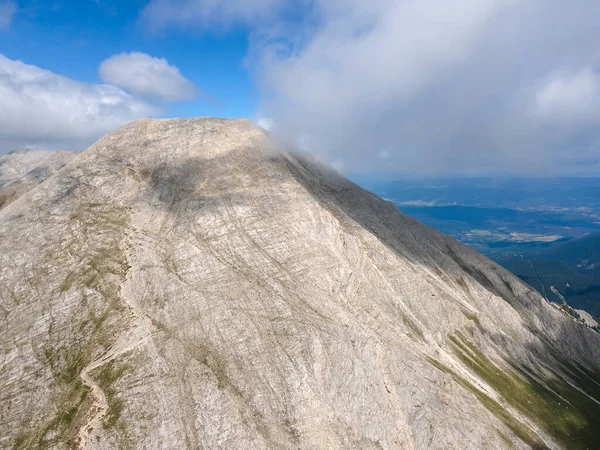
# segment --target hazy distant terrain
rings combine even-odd
[[[596,316],[600,314],[600,180],[595,178],[458,178],[454,179],[408,179],[378,184],[372,180],[357,180],[379,195],[393,202],[404,212],[432,227],[450,235],[494,259],[534,287],[548,299],[560,303],[566,300],[572,307],[585,309]]]
[[[598,317],[600,316],[600,233],[594,233],[585,237],[565,242],[558,242],[537,247],[523,248],[516,246],[508,248],[503,252],[499,252],[494,256],[498,262],[518,276],[540,292],[549,300],[561,303],[565,301],[571,306],[578,309],[583,309]]]
[[[484,177],[478,178],[416,179],[406,179],[375,185],[378,192],[399,202],[411,202],[416,201],[429,202],[436,205],[456,205],[534,210],[576,209],[580,208],[583,212],[600,208],[600,179],[567,177],[555,178],[535,178]]]

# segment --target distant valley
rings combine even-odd
[[[505,248],[503,252],[496,252],[493,256],[499,263],[525,281],[541,293],[548,300],[558,303],[567,303],[574,308],[586,310],[596,317],[600,317],[600,233],[593,233],[585,237],[564,242],[557,242],[547,245],[523,247],[515,246]]]
[[[377,194],[395,203],[402,211],[424,223],[453,237],[490,257],[531,285],[549,300],[561,304],[566,302],[574,308],[586,310],[596,317],[600,316],[600,180],[593,178],[458,178],[454,179],[410,179],[378,184],[373,180],[356,180]]]

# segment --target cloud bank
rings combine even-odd
[[[195,24],[199,29],[242,23],[253,29],[248,62],[261,88],[262,100],[258,116],[272,119],[272,129],[316,151],[348,172],[391,171],[407,173],[556,173],[600,171],[600,55],[596,43],[600,37],[600,3],[595,0],[533,0],[525,3],[514,0],[323,0],[287,2],[272,1],[185,1],[153,0],[144,12],[147,20],[158,20],[159,10],[163,15],[162,26]],[[285,14],[293,5],[301,14]]]
[[[140,52],[132,52],[115,55],[102,62],[99,68],[99,73],[103,81],[125,89],[136,94],[153,98],[168,102],[193,99],[195,95],[195,88],[193,83],[181,75],[178,68],[169,64],[166,59],[154,57]]]
[[[161,115],[163,102],[192,98],[195,86],[182,76],[177,68],[168,64],[166,60],[139,53],[131,53],[114,56],[103,62],[100,69],[103,79],[113,84],[85,83],[0,55],[0,155],[19,147],[63,148],[73,150],[84,149],[98,139],[115,128],[138,118]],[[155,101],[147,100],[146,96],[152,97]]]

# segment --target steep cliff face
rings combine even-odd
[[[51,176],[67,164],[75,154],[67,151],[49,151],[33,149],[17,149],[4,156],[0,157],[0,209],[16,199]]]
[[[483,256],[405,216],[394,207],[341,177],[309,156],[280,152],[264,131],[245,120],[228,121],[216,119],[146,120],[119,128],[73,159],[66,167],[0,211],[0,431],[1,448],[418,448],[600,448],[600,334],[552,307],[526,285]]]

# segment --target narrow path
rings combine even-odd
[[[78,449],[84,449],[88,447],[94,432],[100,428],[109,409],[109,405],[105,393],[101,387],[94,379],[91,373],[98,368],[104,366],[122,355],[142,346],[151,339],[153,325],[151,321],[134,303],[130,301],[124,293],[123,288],[127,280],[127,273],[121,288],[121,300],[129,311],[128,326],[118,338],[115,343],[108,348],[106,352],[100,355],[83,368],[80,373],[80,377],[85,386],[89,387],[93,402],[89,410],[85,421],[80,428],[75,440]]]
[[[93,403],[89,411],[85,422],[80,428],[76,439],[77,447],[83,449],[87,448],[89,442],[93,432],[101,426],[102,422],[108,411],[109,407],[106,395],[101,387],[93,378],[91,374],[94,370],[109,363],[118,357],[142,345],[150,339],[152,325],[149,319],[139,314],[136,308],[129,304],[131,314],[131,327],[121,335],[112,347],[108,351],[97,358],[84,367],[80,373],[80,377],[83,383],[89,388],[93,399]]]

